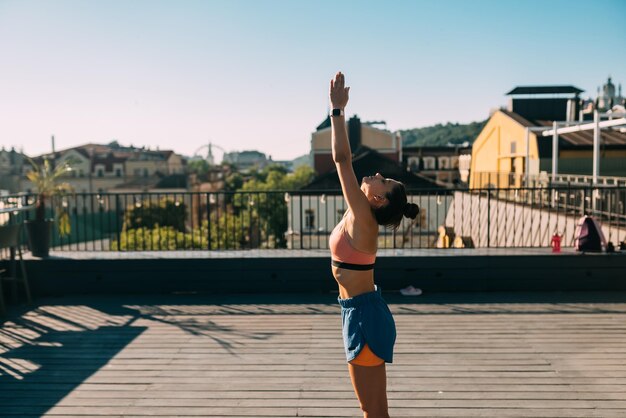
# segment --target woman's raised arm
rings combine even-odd
[[[339,71],[330,82],[331,119],[332,133],[332,153],[342,188],[343,194],[351,211],[356,219],[370,219],[373,217],[368,199],[360,188],[360,185],[356,178],[352,165],[352,159],[350,146],[346,127],[344,111],[349,99],[349,87],[345,87],[345,76]]]

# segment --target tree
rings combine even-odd
[[[72,169],[73,160],[67,161],[54,168],[52,164],[48,159],[44,159],[40,165],[32,159],[27,157],[33,169],[25,175],[37,189],[37,196],[35,217],[38,222],[44,222],[46,215],[46,206],[51,199],[54,210],[54,214],[58,220],[58,229],[61,236],[70,234],[71,225],[69,215],[62,203],[62,198],[74,191],[72,186],[68,183],[59,181]]]
[[[185,222],[187,214],[186,205],[184,202],[165,197],[157,201],[146,200],[129,206],[124,216],[124,230],[146,228],[169,227],[181,232],[185,232]]]
[[[402,137],[404,146],[442,146],[450,144],[461,144],[465,142],[472,144],[486,123],[487,120],[479,122],[472,122],[468,124],[448,123],[444,125],[438,124],[426,127],[399,131]]]
[[[227,188],[226,193],[213,195],[217,200],[211,203],[209,217],[190,232],[185,229],[187,210],[185,203],[169,199],[138,202],[128,208],[125,214],[123,230],[119,239],[119,250],[165,250],[203,248],[218,249],[237,249],[265,247],[285,248],[287,244],[285,234],[287,227],[287,206],[284,196],[285,191],[296,190],[309,183],[314,178],[314,171],[309,166],[301,166],[290,174],[283,166],[273,165],[256,172],[253,177],[246,181],[237,172],[226,178]],[[112,240],[112,249],[118,249],[118,240]]]
[[[243,177],[239,172],[233,172],[227,176],[225,180],[225,184],[224,189],[226,191],[236,191],[242,188],[245,181]]]
[[[288,173],[287,169],[279,165],[271,165],[266,167],[262,170],[253,174],[251,179],[245,182],[241,189],[245,191],[257,190],[261,191],[276,190],[295,190],[304,186],[314,179],[315,173],[311,167],[307,166],[300,166],[292,173]]]
[[[287,205],[284,199],[284,190],[296,190],[307,184],[313,179],[315,174],[312,168],[308,166],[300,166],[292,173],[288,173],[284,167],[277,165],[272,165],[265,168],[242,186],[241,191],[263,191],[267,192],[252,195],[252,203],[255,216],[260,220],[264,221],[261,225],[261,241],[274,242],[276,247],[285,248],[287,244],[285,234],[288,227]],[[242,206],[247,202],[243,198]]]
[[[195,173],[198,177],[203,178],[207,176],[210,167],[207,161],[202,159],[197,160],[188,161],[187,168],[190,173]]]

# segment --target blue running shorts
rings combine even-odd
[[[345,299],[338,298],[342,314],[342,331],[346,356],[348,363],[356,358],[366,343],[372,352],[389,364],[393,361],[393,349],[396,338],[396,331],[395,322],[390,310],[381,295],[381,289],[376,286],[374,291],[358,295],[354,297]]]

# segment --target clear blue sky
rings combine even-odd
[[[277,159],[290,159],[309,152],[311,133],[326,115],[328,82],[336,70],[344,71],[352,92],[347,114],[358,114],[363,120],[385,120],[391,130],[419,127],[446,121],[465,122],[486,119],[490,109],[507,103],[504,94],[516,85],[574,84],[595,97],[597,87],[611,74],[616,83],[626,83],[626,0],[424,1],[258,1],[56,1],[0,0],[0,145],[22,147],[28,155],[50,151],[50,136],[54,133],[58,149],[89,142],[105,143],[117,138],[121,143],[171,149],[189,155],[210,140],[228,150],[258,149]]]

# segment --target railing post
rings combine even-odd
[[[551,181],[553,184],[555,183],[558,170],[558,160],[559,146],[558,148],[559,135],[557,130],[559,126],[555,120],[553,123],[553,128],[552,151],[552,170]]]
[[[488,196],[487,219],[487,247],[490,248],[490,227],[491,223],[490,216],[490,204],[491,196],[491,192],[488,188],[487,192]]]
[[[600,175],[600,147],[601,135],[599,126],[600,118],[597,108],[594,112],[594,118],[593,141],[593,154],[592,177],[592,182],[594,186],[597,185],[598,176]]]
[[[121,232],[119,224],[120,216],[120,203],[119,194],[115,194],[116,201],[115,199],[116,211],[116,227],[117,243],[117,247],[118,251],[121,251]],[[75,202],[75,207],[77,206],[77,202]]]
[[[302,204],[302,194],[300,194],[299,197],[300,202],[299,206],[300,230],[300,249],[304,249],[303,242],[304,238],[303,223],[303,216],[304,212]]]
[[[211,214],[210,197],[210,193],[207,193],[206,196],[207,218],[207,249],[210,250],[212,249],[211,234]]]
[[[530,166],[530,133],[530,128],[526,126],[525,131],[525,142],[526,148],[525,169],[524,167],[525,173],[525,182],[526,186],[528,185],[530,176],[529,170]]]

